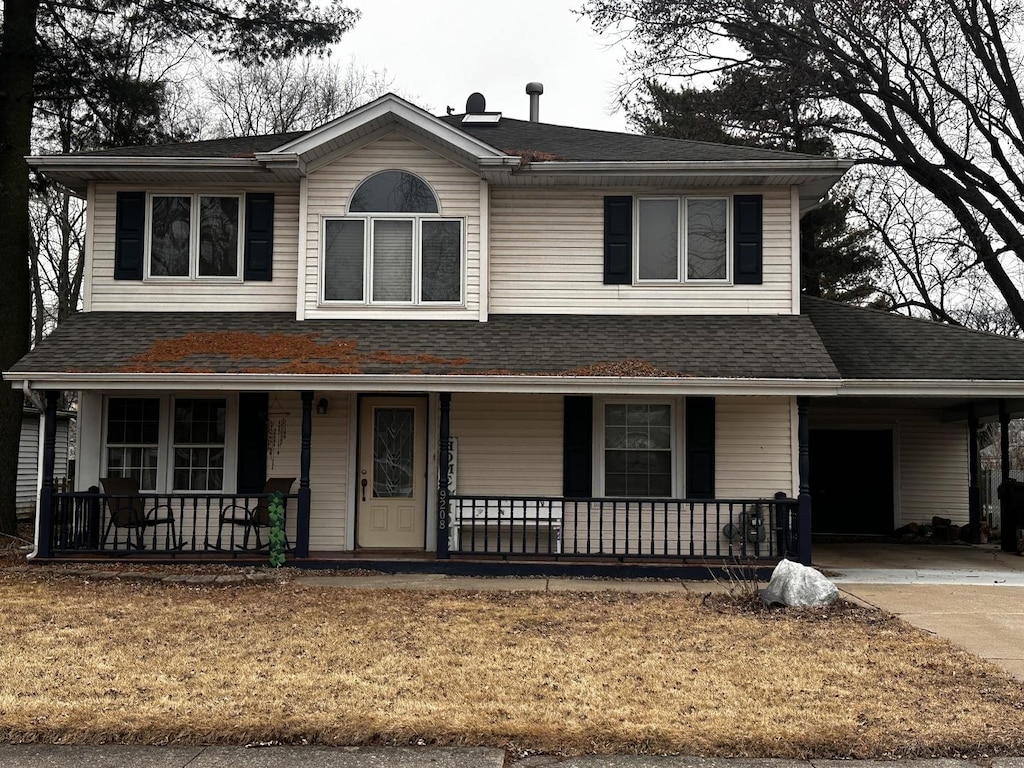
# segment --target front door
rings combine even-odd
[[[366,548],[421,549],[425,548],[426,511],[426,399],[414,397],[366,397],[361,400],[360,415],[359,481],[357,487],[357,511],[356,520],[357,546]]]

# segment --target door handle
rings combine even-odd
[[[366,478],[361,479],[362,497],[362,502],[366,502],[366,489],[368,482]]]

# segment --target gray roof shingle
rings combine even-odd
[[[1024,380],[1024,341],[872,309],[866,309],[805,296],[800,311],[810,319],[829,352],[843,379],[948,380]]]
[[[836,379],[837,372],[808,318],[799,316],[653,316],[493,315],[488,322],[404,320],[296,320],[286,313],[137,313],[93,312],[73,316],[13,367],[11,372],[143,372],[176,371],[221,373],[256,372],[399,374],[600,375],[795,379]]]
[[[531,160],[596,161],[719,161],[821,159],[814,156],[748,147],[578,128],[504,118],[496,125],[461,124],[462,115],[451,115],[439,119],[505,153],[542,153],[547,158],[532,156]],[[243,157],[275,149],[303,136],[305,131],[261,136],[226,138],[195,142],[125,147],[77,153],[80,157],[226,158]]]
[[[463,115],[451,115],[440,118],[451,125],[505,153],[538,152],[554,155],[548,158],[569,161],[722,161],[822,159],[817,156],[735,145],[720,144],[663,137],[594,130],[519,120],[502,117],[497,124],[462,124]]]

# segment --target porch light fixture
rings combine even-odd
[[[321,415],[325,415],[328,413],[329,405],[329,400],[325,397],[321,397],[316,404],[316,410],[317,414]]]

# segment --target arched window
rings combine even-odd
[[[397,170],[391,170],[378,173],[364,180],[353,193],[349,207],[349,213],[438,213],[439,209],[436,198],[431,190],[423,180],[409,172]]]
[[[346,217],[325,217],[322,232],[322,263],[321,298],[324,303],[434,305],[441,303],[456,304],[462,302],[464,220],[440,217],[438,199],[424,180],[409,172],[400,170],[386,170],[365,178],[352,192]]]

